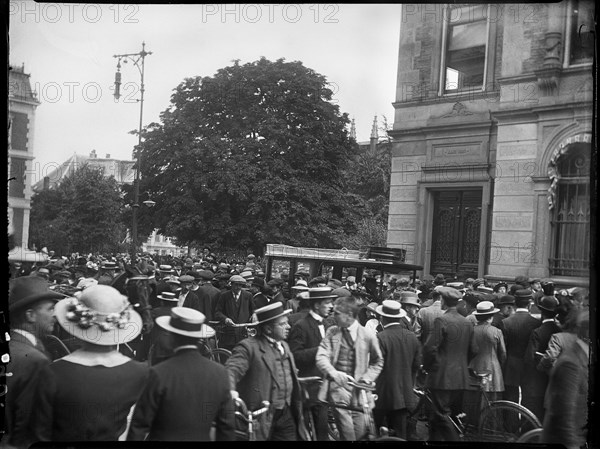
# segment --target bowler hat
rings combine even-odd
[[[541,299],[537,302],[537,306],[541,309],[550,312],[555,312],[557,307],[558,307],[559,303],[555,296],[552,296],[546,295],[541,297]]]
[[[516,291],[514,296],[515,296],[516,301],[523,300],[532,300],[533,298],[532,291],[528,289],[520,289]]]
[[[515,303],[515,297],[511,295],[505,295],[501,297],[498,302],[498,305],[514,305]]]
[[[384,300],[381,305],[376,308],[376,313],[382,316],[392,318],[401,318],[407,315],[405,310],[401,308],[401,306],[399,302],[392,300]]]
[[[142,330],[142,320],[140,315],[134,310],[132,305],[126,297],[113,287],[106,285],[96,285],[85,289],[77,298],[66,298],[58,302],[55,307],[55,314],[57,321],[64,330],[80,340],[99,345],[108,346],[126,343],[136,338]]]
[[[160,327],[169,332],[176,334],[194,338],[206,338],[212,333],[214,336],[214,330],[205,324],[204,325],[205,318],[204,314],[194,309],[185,307],[172,307],[170,315],[157,317],[156,322]]]
[[[9,283],[9,312],[29,306],[40,300],[49,300],[56,301],[64,297],[64,296],[49,289],[49,285],[47,281],[41,277],[31,276],[23,276],[11,280]]]
[[[329,287],[316,287],[310,288],[308,290],[309,295],[307,299],[314,300],[333,299],[338,297],[334,290]]]
[[[257,320],[253,325],[259,325],[272,320],[281,316],[287,315],[292,312],[292,309],[285,309],[284,311],[283,304],[279,301],[275,301],[275,302],[255,310],[255,313]]]
[[[493,302],[489,301],[482,301],[477,304],[476,312],[475,310],[472,314],[477,315],[479,316],[484,315],[492,315],[498,312],[500,310],[497,308],[495,308]]]

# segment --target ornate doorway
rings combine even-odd
[[[480,237],[482,206],[482,190],[454,190],[433,192],[434,200],[434,207],[431,264],[430,271],[433,275],[441,273],[450,278],[457,276],[461,280],[468,277],[478,278],[478,269],[480,253]]]

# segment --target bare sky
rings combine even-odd
[[[186,77],[214,75],[217,70],[239,59],[242,64],[264,57],[273,60],[284,57],[287,61],[298,60],[327,78],[341,112],[347,112],[356,122],[357,140],[369,140],[374,115],[385,116],[392,124],[397,68],[401,4],[295,4],[99,5],[90,3],[72,4],[53,3],[39,4],[32,1],[10,1],[9,57],[11,64],[19,66],[23,63],[41,103],[36,112],[34,138],[35,171],[43,175],[75,153],[86,155],[94,148],[101,158],[108,153],[113,157],[129,159],[138,138],[128,131],[137,130],[139,123],[138,89],[141,75],[131,63],[122,67],[122,97],[117,103],[112,95],[116,61],[114,54],[140,52],[142,40],[153,54],[146,57],[143,125],[159,120],[159,113],[168,107],[173,89]]]

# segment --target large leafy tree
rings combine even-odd
[[[332,92],[327,86],[326,78],[299,62],[273,61],[263,59],[242,65],[237,61],[210,77],[186,78],[174,91],[169,108],[161,114],[161,124],[153,123],[145,130],[142,148],[138,148],[142,178],[140,190],[156,201],[156,208],[141,211],[140,223],[150,223],[166,235],[174,236],[179,244],[198,245],[209,242],[222,247],[251,248],[260,254],[265,243],[274,242],[295,245],[329,247],[343,245],[345,236],[356,232],[356,204],[363,200],[348,192],[342,172],[357,150],[357,145],[346,133],[347,118],[332,101]]]
[[[75,172],[63,180],[55,189],[42,191],[32,196],[32,208],[30,218],[30,241],[39,248],[44,246],[63,254],[74,252],[110,252],[120,250],[119,242],[123,240],[126,230],[122,222],[123,201],[121,191],[114,177],[105,177],[101,169],[84,164]]]

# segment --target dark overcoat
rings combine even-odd
[[[421,345],[414,333],[400,325],[392,325],[385,328],[377,334],[384,362],[383,368],[376,382],[377,399],[375,405],[376,409],[388,411],[407,408],[411,410],[417,405],[418,399],[413,392],[417,372],[422,362],[422,356]]]
[[[245,290],[241,290],[238,306],[231,290],[228,290],[221,293],[217,302],[217,306],[215,312],[215,320],[222,322],[227,318],[232,319],[236,324],[249,323],[254,311],[254,306],[251,293]],[[220,337],[220,344],[224,346],[232,346],[244,338],[244,333],[241,328],[234,328],[225,326],[222,334]]]
[[[500,328],[503,332],[507,354],[507,359],[503,370],[505,386],[521,386],[525,354],[532,331],[541,325],[541,321],[533,317],[526,311],[518,311],[511,316],[506,318],[500,322]]]
[[[425,343],[423,351],[424,367],[428,372],[427,381],[427,386],[432,389],[449,390],[466,390],[469,386],[468,364],[473,327],[472,323],[456,311],[456,307],[451,307],[439,317],[435,319],[433,331]]]

